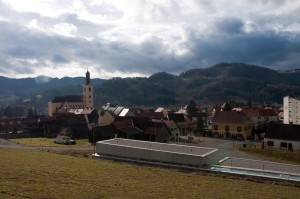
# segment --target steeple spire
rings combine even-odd
[[[87,67],[86,77],[85,84],[87,85],[91,83],[90,80],[90,74],[88,70],[88,69]]]

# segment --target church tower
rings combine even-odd
[[[90,78],[90,74],[88,70],[87,69],[85,83],[83,86],[83,104],[84,108],[93,109],[94,104],[93,103],[93,84],[91,84]]]

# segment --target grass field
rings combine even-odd
[[[246,148],[241,147],[237,147],[235,148],[243,152],[249,153],[267,160],[276,162],[292,164],[296,164],[300,165],[300,152],[298,151],[278,150],[263,149],[262,150],[261,145],[251,145]]]
[[[54,138],[20,138],[18,139],[13,139],[9,140],[17,143],[22,144],[29,146],[42,147],[57,147],[55,146],[63,147],[61,146],[70,147],[87,146],[91,146],[87,139],[76,139],[76,144],[74,145],[68,145],[58,144],[54,143]]]
[[[0,198],[78,198],[82,199],[87,198],[299,198],[300,192],[299,186],[285,185],[281,185],[276,182],[267,182],[259,183],[225,175],[205,173],[201,172],[184,172],[179,170],[117,162],[107,160],[76,157],[52,153],[43,151],[19,149],[10,149],[0,148]]]

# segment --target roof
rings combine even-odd
[[[164,110],[164,108],[162,107],[160,107],[156,109],[155,112],[163,112]]]
[[[219,111],[217,112],[216,112],[213,118],[213,122],[222,123],[244,123],[247,119],[246,115],[242,113],[238,112],[226,111]]]
[[[73,113],[76,115],[79,114],[91,114],[92,113],[94,109],[90,109],[86,108],[84,109],[72,109],[68,110],[68,112]]]
[[[126,116],[129,111],[129,109],[128,108],[124,108],[119,115],[119,116],[123,117]]]
[[[148,122],[147,128],[144,130],[144,134],[153,135],[157,135],[155,134],[163,132],[161,131],[165,126],[165,128],[168,132],[170,135],[170,132],[165,123],[163,122],[155,122],[151,121],[153,122]]]
[[[141,117],[145,117],[153,119],[160,119],[164,118],[164,116],[162,112],[143,112],[139,113],[136,113],[136,116]]]
[[[143,131],[135,127],[128,127],[126,128],[118,129],[120,132],[130,136],[130,135],[134,135],[143,133]]]
[[[176,122],[185,122],[184,114],[182,113],[169,113],[168,115],[168,119],[173,121]]]
[[[169,129],[175,124],[174,121],[170,120],[165,120],[163,121]]]
[[[187,114],[187,110],[182,108],[180,109],[175,113],[180,114]]]
[[[113,111],[114,115],[116,115],[116,116],[120,114],[124,108],[125,107],[117,106],[119,107],[115,107],[117,108]]]
[[[72,102],[83,102],[82,97],[81,95],[69,95],[65,96],[61,96],[55,97],[52,101],[52,103],[57,103]]]
[[[282,124],[274,123],[270,123],[270,124],[267,129],[265,136],[265,138],[277,139],[286,140],[291,140],[300,141],[300,125]]]
[[[255,117],[267,117],[276,116],[279,114],[272,108],[268,108],[270,107],[264,108],[254,107],[252,108],[242,109],[242,112],[248,115],[248,116]]]
[[[113,124],[117,129],[120,129],[129,127],[133,127],[133,123],[131,119],[127,119],[119,121],[114,121]]]

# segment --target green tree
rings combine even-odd
[[[198,116],[197,119],[197,131],[199,132],[203,132],[204,126],[204,122],[202,117],[200,116]]]
[[[187,106],[187,112],[190,116],[195,117],[197,114],[196,102],[194,100],[190,100]]]

